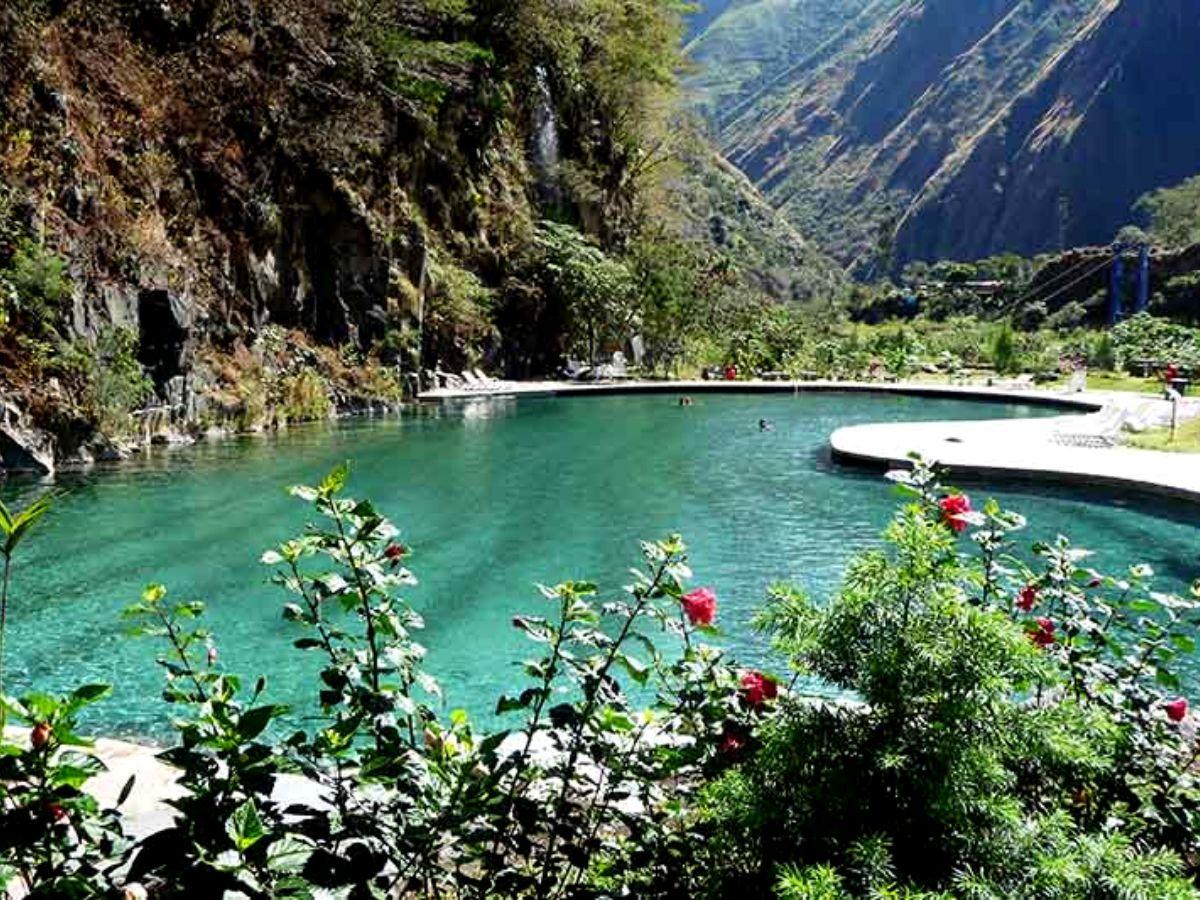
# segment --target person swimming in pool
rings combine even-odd
[[[775,426],[773,422],[764,418],[759,420],[759,425],[760,431],[765,432],[773,431]]]

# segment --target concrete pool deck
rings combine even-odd
[[[793,394],[841,392],[972,400],[1057,407],[1075,414],[1049,418],[907,423],[897,422],[846,427],[833,433],[829,443],[836,462],[884,468],[904,464],[914,452],[961,475],[997,476],[1122,489],[1200,502],[1200,459],[1193,455],[1143,450],[1120,446],[1077,446],[1063,441],[1063,434],[1087,432],[1096,424],[1078,413],[1098,414],[1102,410],[1147,413],[1169,419],[1169,402],[1146,395],[1123,392],[1059,392],[1037,389],[913,382],[877,383],[826,381],[630,381],[626,382],[583,384],[567,382],[496,382],[469,389],[438,389],[421,394],[422,401],[463,400],[495,397],[657,394]],[[1200,400],[1186,400],[1181,411],[1181,421],[1200,415]]]
[[[440,388],[422,392],[417,399],[432,402],[486,398],[660,394],[680,395],[697,394],[765,394],[854,393],[953,398],[1006,403],[1023,403],[1077,410],[1095,410],[1104,406],[1108,395],[1093,393],[1067,393],[1027,388],[988,387],[920,382],[856,382],[825,380],[788,381],[744,380],[733,381],[711,380],[654,381],[647,379],[590,383],[559,381],[522,382],[492,382],[472,388]]]
[[[834,432],[829,441],[835,461],[885,467],[903,463],[911,452],[947,467],[953,473],[1041,480],[1059,483],[1116,488],[1200,502],[1200,459],[1190,454],[1161,452],[1124,447],[1070,446],[1057,441],[1064,424],[1063,416],[1043,419],[924,423],[892,423],[847,427]]]

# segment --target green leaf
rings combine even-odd
[[[84,705],[94,703],[107,697],[112,693],[112,689],[111,685],[101,684],[89,684],[76,689],[71,695],[71,699],[80,705]]]
[[[122,788],[115,804],[118,808],[124,804],[130,795],[135,784],[136,779],[136,775],[131,775]]]
[[[502,715],[511,712],[524,709],[528,706],[519,698],[513,698],[507,695],[501,695],[498,701],[495,711],[497,715]]]
[[[315,849],[309,844],[292,835],[285,835],[270,846],[267,853],[267,867],[274,872],[299,873]]]
[[[150,584],[143,590],[142,597],[143,601],[150,604],[157,603],[164,599],[167,593],[167,589],[162,584]]]
[[[226,830],[239,852],[244,852],[255,844],[267,834],[253,800],[248,800],[233,813],[227,823]]]
[[[638,684],[645,684],[649,676],[650,671],[648,666],[628,654],[622,653],[618,656],[619,663]]]
[[[1195,639],[1188,635],[1182,634],[1176,634],[1171,636],[1171,640],[1177,649],[1185,653],[1191,653],[1195,652],[1197,645]]]
[[[243,741],[251,741],[263,732],[270,723],[272,719],[282,711],[283,707],[272,705],[266,705],[251,709],[241,715],[238,721],[237,729],[239,738]]]
[[[349,465],[346,461],[336,467],[323,479],[318,488],[320,494],[327,497],[339,494],[344,488],[349,478]]]
[[[1155,678],[1158,684],[1171,690],[1179,690],[1181,686],[1181,682],[1180,678],[1168,670],[1160,668],[1156,669]]]

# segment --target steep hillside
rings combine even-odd
[[[694,10],[687,16],[686,25],[686,36],[689,40],[700,34],[729,8],[738,4],[741,0],[699,0],[694,6]]]
[[[743,279],[777,300],[801,303],[838,296],[847,286],[847,277],[842,268],[798,232],[785,218],[770,206],[746,176],[726,160],[698,133],[680,145],[681,169],[666,184],[672,210],[687,237],[727,255]]]
[[[874,0],[819,48],[782,69],[773,50],[759,51],[769,79],[739,79],[746,60],[735,52],[708,59],[710,74],[701,77],[707,100],[713,83],[746,86],[720,97],[716,116],[722,148],[799,227],[860,272],[877,272],[915,258],[973,258],[1007,250],[1023,253],[1109,241],[1141,194],[1194,173],[1200,134],[1200,78],[1190,56],[1200,37],[1200,18],[1190,3],[1132,0]],[[841,0],[791,3],[789,22],[797,23],[821,10],[846,10]],[[695,43],[694,55],[703,56],[724,28],[720,19]],[[778,30],[780,18],[764,16],[761,2],[759,20]],[[736,47],[754,47],[755,39],[746,35]]]
[[[826,0],[742,0],[733,4],[694,38],[685,49],[696,70],[688,80],[689,103],[717,129],[738,116],[745,103],[770,87],[775,79],[790,70],[798,70],[815,65],[814,56],[828,43],[843,40],[842,31],[871,4],[871,0],[844,0],[840,3],[830,3]]]
[[[625,281],[613,287],[612,322],[662,322],[637,277],[660,284],[636,253],[654,239],[677,240],[658,226],[677,207],[682,236],[700,245],[681,260],[741,254],[734,266],[746,290],[806,298],[817,283],[836,283],[839,272],[778,221],[750,184],[686,139],[673,121],[683,25],[677,6],[652,0],[586,0],[587,15],[564,17],[562,0],[177,0],[149,5],[122,0],[61,1],[0,6],[0,423],[37,424],[50,433],[32,440],[59,458],[114,453],[108,433],[148,431],[143,407],[160,408],[183,427],[265,427],[397,397],[419,372],[479,365],[520,377],[554,370],[585,331],[595,336],[594,298],[550,278],[560,250]],[[811,285],[787,269],[802,262],[821,273]],[[0,432],[0,467],[17,452]],[[642,334],[652,356],[654,334]]]

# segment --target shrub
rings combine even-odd
[[[4,705],[33,728],[27,745],[0,745],[0,872],[33,896],[103,896],[137,878],[156,896],[678,897],[682,896],[883,897],[1200,897],[1192,879],[1200,846],[1200,753],[1179,688],[1178,658],[1193,651],[1200,601],[1156,593],[1146,566],[1114,579],[1083,567],[1088,555],[1061,538],[1022,561],[1015,548],[1025,520],[991,502],[977,508],[921,462],[892,477],[908,500],[886,531],[884,546],[856,559],[832,602],[818,605],[785,585],[774,588],[761,620],[788,678],[732,667],[719,649],[703,643],[720,612],[713,590],[691,588],[686,546],[677,536],[646,544],[630,585],[609,597],[588,581],[542,587],[545,613],[513,619],[538,650],[524,665],[525,684],[497,702],[502,728],[480,734],[462,711],[441,716],[441,688],[425,669],[421,616],[402,597],[415,580],[396,528],[368,502],[347,498],[344,466],[316,486],[292,489],[316,517],[303,533],[262,556],[289,599],[282,614],[297,629],[295,648],[317,660],[311,709],[288,719],[261,677],[251,685],[222,668],[216,638],[201,626],[202,603],[168,601],[164,587],[151,586],[129,613],[140,631],[164,642],[165,699],[175,707],[179,742],[163,753],[188,790],[170,827],[127,849],[114,812],[99,809],[80,789],[92,765],[71,755],[76,714],[105,691],[89,686],[59,700],[34,695]],[[41,513],[12,514],[0,506],[6,594],[12,550]],[[308,780],[307,800],[276,790],[287,775]]]
[[[1112,330],[1112,341],[1118,357],[1127,364],[1136,360],[1147,360],[1162,364],[1172,362],[1188,368],[1200,367],[1200,330],[1181,325],[1143,313],[1139,313],[1117,324]]]
[[[994,328],[990,337],[988,347],[989,360],[997,372],[1003,374],[1014,373],[1020,369],[1020,364],[1015,335],[1010,323],[1003,322]]]
[[[66,263],[44,245],[25,238],[19,243],[8,268],[0,272],[0,278],[11,286],[12,296],[8,297],[9,314],[24,332],[35,338],[43,337],[57,328],[61,321],[70,292],[70,283],[66,274]]]
[[[1195,849],[1200,797],[1191,761],[1197,748],[1175,723],[1178,654],[1190,651],[1198,604],[1152,593],[1144,567],[1116,580],[1079,567],[1086,555],[1065,541],[1034,548],[1041,563],[1033,570],[1016,563],[1011,542],[1024,521],[991,503],[974,513],[962,495],[942,489],[927,467],[897,478],[914,499],[887,529],[888,550],[869,553],[852,564],[840,594],[825,608],[788,589],[778,589],[761,622],[801,675],[839,692],[838,701],[790,700],[758,730],[759,752],[706,789],[705,853],[694,864],[712,893],[766,891],[778,878],[782,894],[801,897],[844,896],[1196,896],[1184,873]],[[957,547],[968,530],[978,551],[964,556]]]
[[[153,384],[138,359],[138,334],[132,329],[113,327],[102,331],[94,347],[84,341],[62,342],[49,363],[50,372],[67,381],[82,416],[97,425],[101,432],[109,436],[122,436],[133,431],[134,424],[132,414],[154,396]]]
[[[286,422],[303,422],[320,421],[330,418],[334,408],[327,385],[318,373],[310,369],[305,369],[293,375],[283,377],[280,382],[279,416]]]
[[[1112,335],[1106,331],[1100,334],[1092,344],[1088,356],[1088,365],[1103,371],[1116,371],[1118,363]]]

